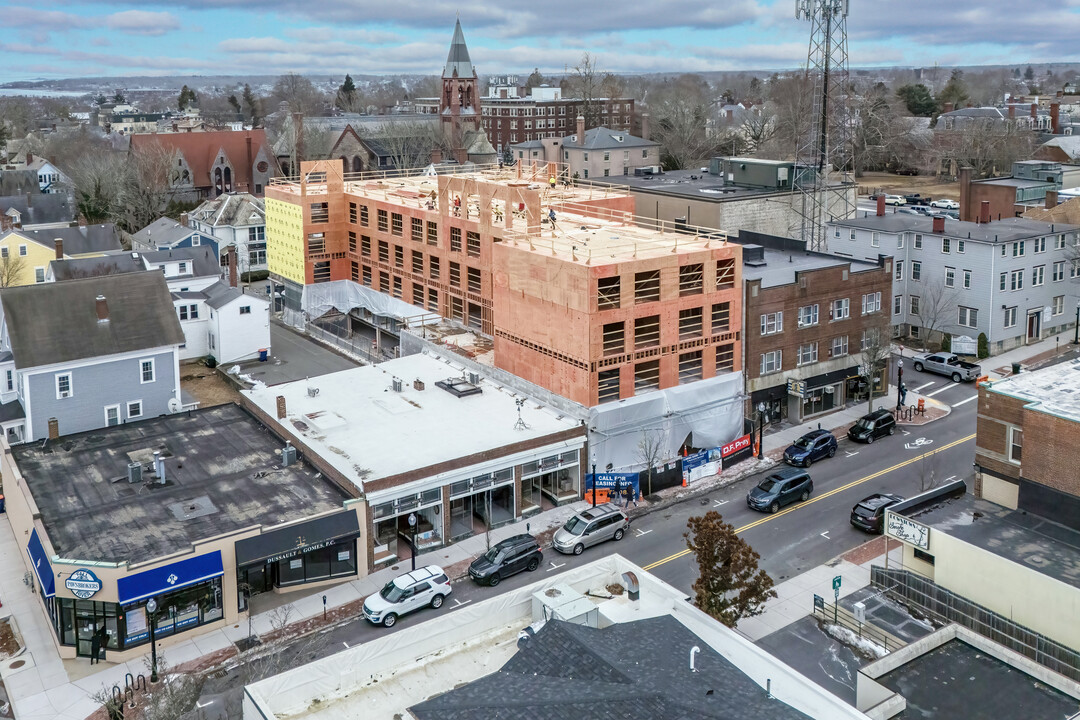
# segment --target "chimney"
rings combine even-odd
[[[728,109],[726,112],[726,119],[731,120],[733,120],[734,115],[732,109]]]
[[[276,397],[276,413],[278,419],[284,419],[286,416],[286,401],[284,396],[280,395]]]
[[[1030,103],[1030,117],[1033,119],[1037,118],[1037,110],[1038,106],[1037,103]]]
[[[1061,133],[1060,122],[1060,102],[1053,102],[1050,106],[1051,132],[1056,135]]]
[[[1058,192],[1055,190],[1047,190],[1045,198],[1045,209],[1052,209],[1058,205]]]
[[[1008,106],[1008,117],[1010,120],[1015,118],[1015,104],[1011,103]]]
[[[234,288],[238,287],[237,266],[237,251],[235,246],[230,246],[227,251],[228,269],[228,276],[229,286]]]
[[[578,137],[578,144],[583,146],[585,135],[585,117],[579,114],[576,119],[576,133]]]
[[[879,217],[883,217],[886,213],[886,198],[884,193],[879,192],[877,196],[876,205],[876,215]]]
[[[249,133],[245,138],[246,142],[247,170],[249,174],[248,193],[254,193],[254,178],[255,172],[253,162],[252,138]]]
[[[296,162],[299,171],[299,164],[302,162],[304,154],[303,131],[303,115],[300,113],[293,113],[293,120],[295,147]]]
[[[29,150],[26,154],[26,164],[29,165],[33,162],[33,155]]]
[[[946,102],[943,109],[943,113],[949,113],[953,112],[955,108],[954,103],[950,102]]]
[[[105,295],[98,295],[96,298],[96,310],[98,323],[104,323],[109,321],[109,313]]]
[[[991,222],[990,201],[984,199],[981,203],[979,219],[979,223],[987,223]]]
[[[184,212],[179,215],[179,222],[181,226],[188,227],[189,225],[189,218],[188,213]]]
[[[649,123],[649,113],[643,113],[641,117],[641,137],[646,140],[650,140],[649,134],[650,130]]]
[[[1056,97],[1058,98],[1062,98],[1063,96],[1063,92],[1062,90],[1058,90],[1056,93]]]
[[[441,149],[436,147],[431,152],[431,164],[438,164],[442,163],[442,153]]]
[[[63,242],[62,238],[57,238],[54,240],[55,248],[55,260],[64,260],[63,246]]]
[[[175,132],[173,133],[178,132],[178,123],[174,122],[172,124],[172,131]]]
[[[58,419],[54,417],[48,419],[48,439],[53,440],[59,438]]]
[[[972,219],[969,208],[970,202],[972,167],[961,167],[959,181],[960,189],[960,221],[971,221]]]
[[[932,218],[933,222],[932,230],[936,234],[944,234],[945,230],[945,216],[935,216]]]

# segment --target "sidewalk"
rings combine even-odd
[[[146,655],[121,664],[106,662],[91,666],[88,658],[61,660],[53,642],[53,633],[37,598],[23,581],[25,570],[21,558],[22,552],[5,514],[0,521],[0,617],[12,616],[24,641],[25,651],[13,658],[0,662],[0,678],[12,703],[17,720],[84,720],[101,707],[91,696],[116,684],[123,690],[126,673],[148,675],[149,646]],[[327,607],[340,621],[345,617],[341,611],[355,607],[366,597],[409,568],[408,561],[335,586],[287,594],[288,601],[251,617],[251,633],[262,636],[276,632],[272,620],[282,616],[281,606],[290,605],[290,627],[309,629],[313,623],[321,624],[324,609],[321,596],[327,595]],[[239,652],[236,643],[247,639],[249,623],[245,620],[159,649],[158,656],[166,659],[172,669],[202,669],[220,663]],[[486,537],[482,534],[419,556],[422,564],[440,564],[453,578],[466,572],[469,563],[486,549]],[[491,544],[527,530],[538,536],[562,526],[570,516],[586,506],[585,501],[578,501],[490,531]]]

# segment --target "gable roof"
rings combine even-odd
[[[464,38],[459,19],[457,19],[447,60],[442,77],[450,78],[456,77],[461,78],[469,78],[474,77],[475,73]]]
[[[796,720],[808,717],[772,696],[675,618],[668,615],[596,629],[551,619],[497,672],[408,708],[418,720],[485,720],[499,716],[524,720],[563,720],[569,717],[586,717],[595,720],[652,720],[656,718],[677,718],[681,720]],[[701,648],[692,674],[687,667],[687,651],[696,645]]]
[[[200,232],[188,226],[183,226],[177,221],[167,217],[162,217],[137,232],[133,236],[134,240],[141,245],[157,248],[170,246],[181,241],[190,235]]]
[[[117,227],[111,223],[61,228],[14,231],[50,249],[54,249],[56,239],[63,240],[63,250],[65,255],[77,255],[95,253],[119,252],[123,249]]]
[[[1056,136],[1044,143],[1039,149],[1048,148],[1059,148],[1069,159],[1076,159],[1080,158],[1080,135],[1073,135],[1069,136]]]
[[[1065,201],[1051,208],[1033,208],[1024,212],[1022,217],[1029,219],[1046,223],[1080,225],[1080,196]]]
[[[235,227],[241,227],[265,224],[265,217],[264,200],[247,193],[226,193],[204,202],[190,213],[192,217],[212,227],[226,226]]]
[[[0,291],[0,300],[16,366],[21,369],[184,343],[184,337],[163,274],[159,271],[147,271],[10,288]],[[105,296],[109,317],[108,322],[98,322],[95,298]]]
[[[221,281],[217,282],[204,288],[202,292],[206,298],[206,304],[212,308],[219,309],[236,299],[244,295],[239,289],[232,287]]]
[[[70,196],[66,193],[42,194],[36,190],[28,194],[0,197],[0,214],[4,214],[11,210],[17,211],[21,216],[22,226],[74,222],[76,215],[75,206]]]
[[[135,134],[131,136],[131,150],[135,151],[157,145],[173,150],[182,154],[190,170],[193,183],[196,187],[209,187],[213,185],[211,170],[219,151],[223,150],[233,168],[233,188],[254,189],[252,167],[261,149],[268,144],[264,129],[253,130],[169,133],[159,134]],[[251,138],[251,163],[247,156],[247,138]],[[270,152],[268,148],[266,154],[268,163]]]
[[[622,131],[617,131],[601,126],[586,131],[584,139],[578,138],[574,135],[568,135],[563,140],[563,147],[570,149],[598,150],[655,147],[658,143],[638,137]]]
[[[121,253],[119,254],[85,258],[54,260],[50,262],[50,270],[55,281],[63,281],[91,277],[143,271],[146,267],[138,253]]]
[[[32,170],[19,169],[15,170],[0,170],[0,196],[12,196],[30,193],[40,194],[40,185],[36,173]]]
[[[185,247],[143,252],[142,256],[147,266],[152,269],[156,269],[158,265],[171,262],[188,261],[192,263],[191,275],[195,277],[221,276],[221,268],[215,254],[209,246],[201,245],[194,247]]]

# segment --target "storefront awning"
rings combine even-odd
[[[46,598],[53,597],[55,593],[55,580],[51,566],[35,527],[31,535],[27,547],[28,554],[35,568],[39,583]]]
[[[357,534],[360,530],[356,512],[349,510],[306,522],[296,524],[237,541],[235,546],[237,567],[241,567],[252,563],[288,557],[325,546],[335,540]]]
[[[123,605],[175,590],[179,588],[199,583],[224,574],[220,550],[201,555],[140,573],[117,579],[119,604]]]
[[[848,378],[859,374],[858,365],[853,366],[853,367],[834,371],[813,377],[806,380],[807,389],[814,389],[842,382]]]

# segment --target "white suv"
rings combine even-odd
[[[400,616],[422,607],[429,606],[433,608],[441,607],[446,596],[452,592],[449,580],[441,567],[431,565],[397,577],[385,585],[379,593],[370,595],[363,603],[363,613],[365,618],[372,623],[392,627]]]

